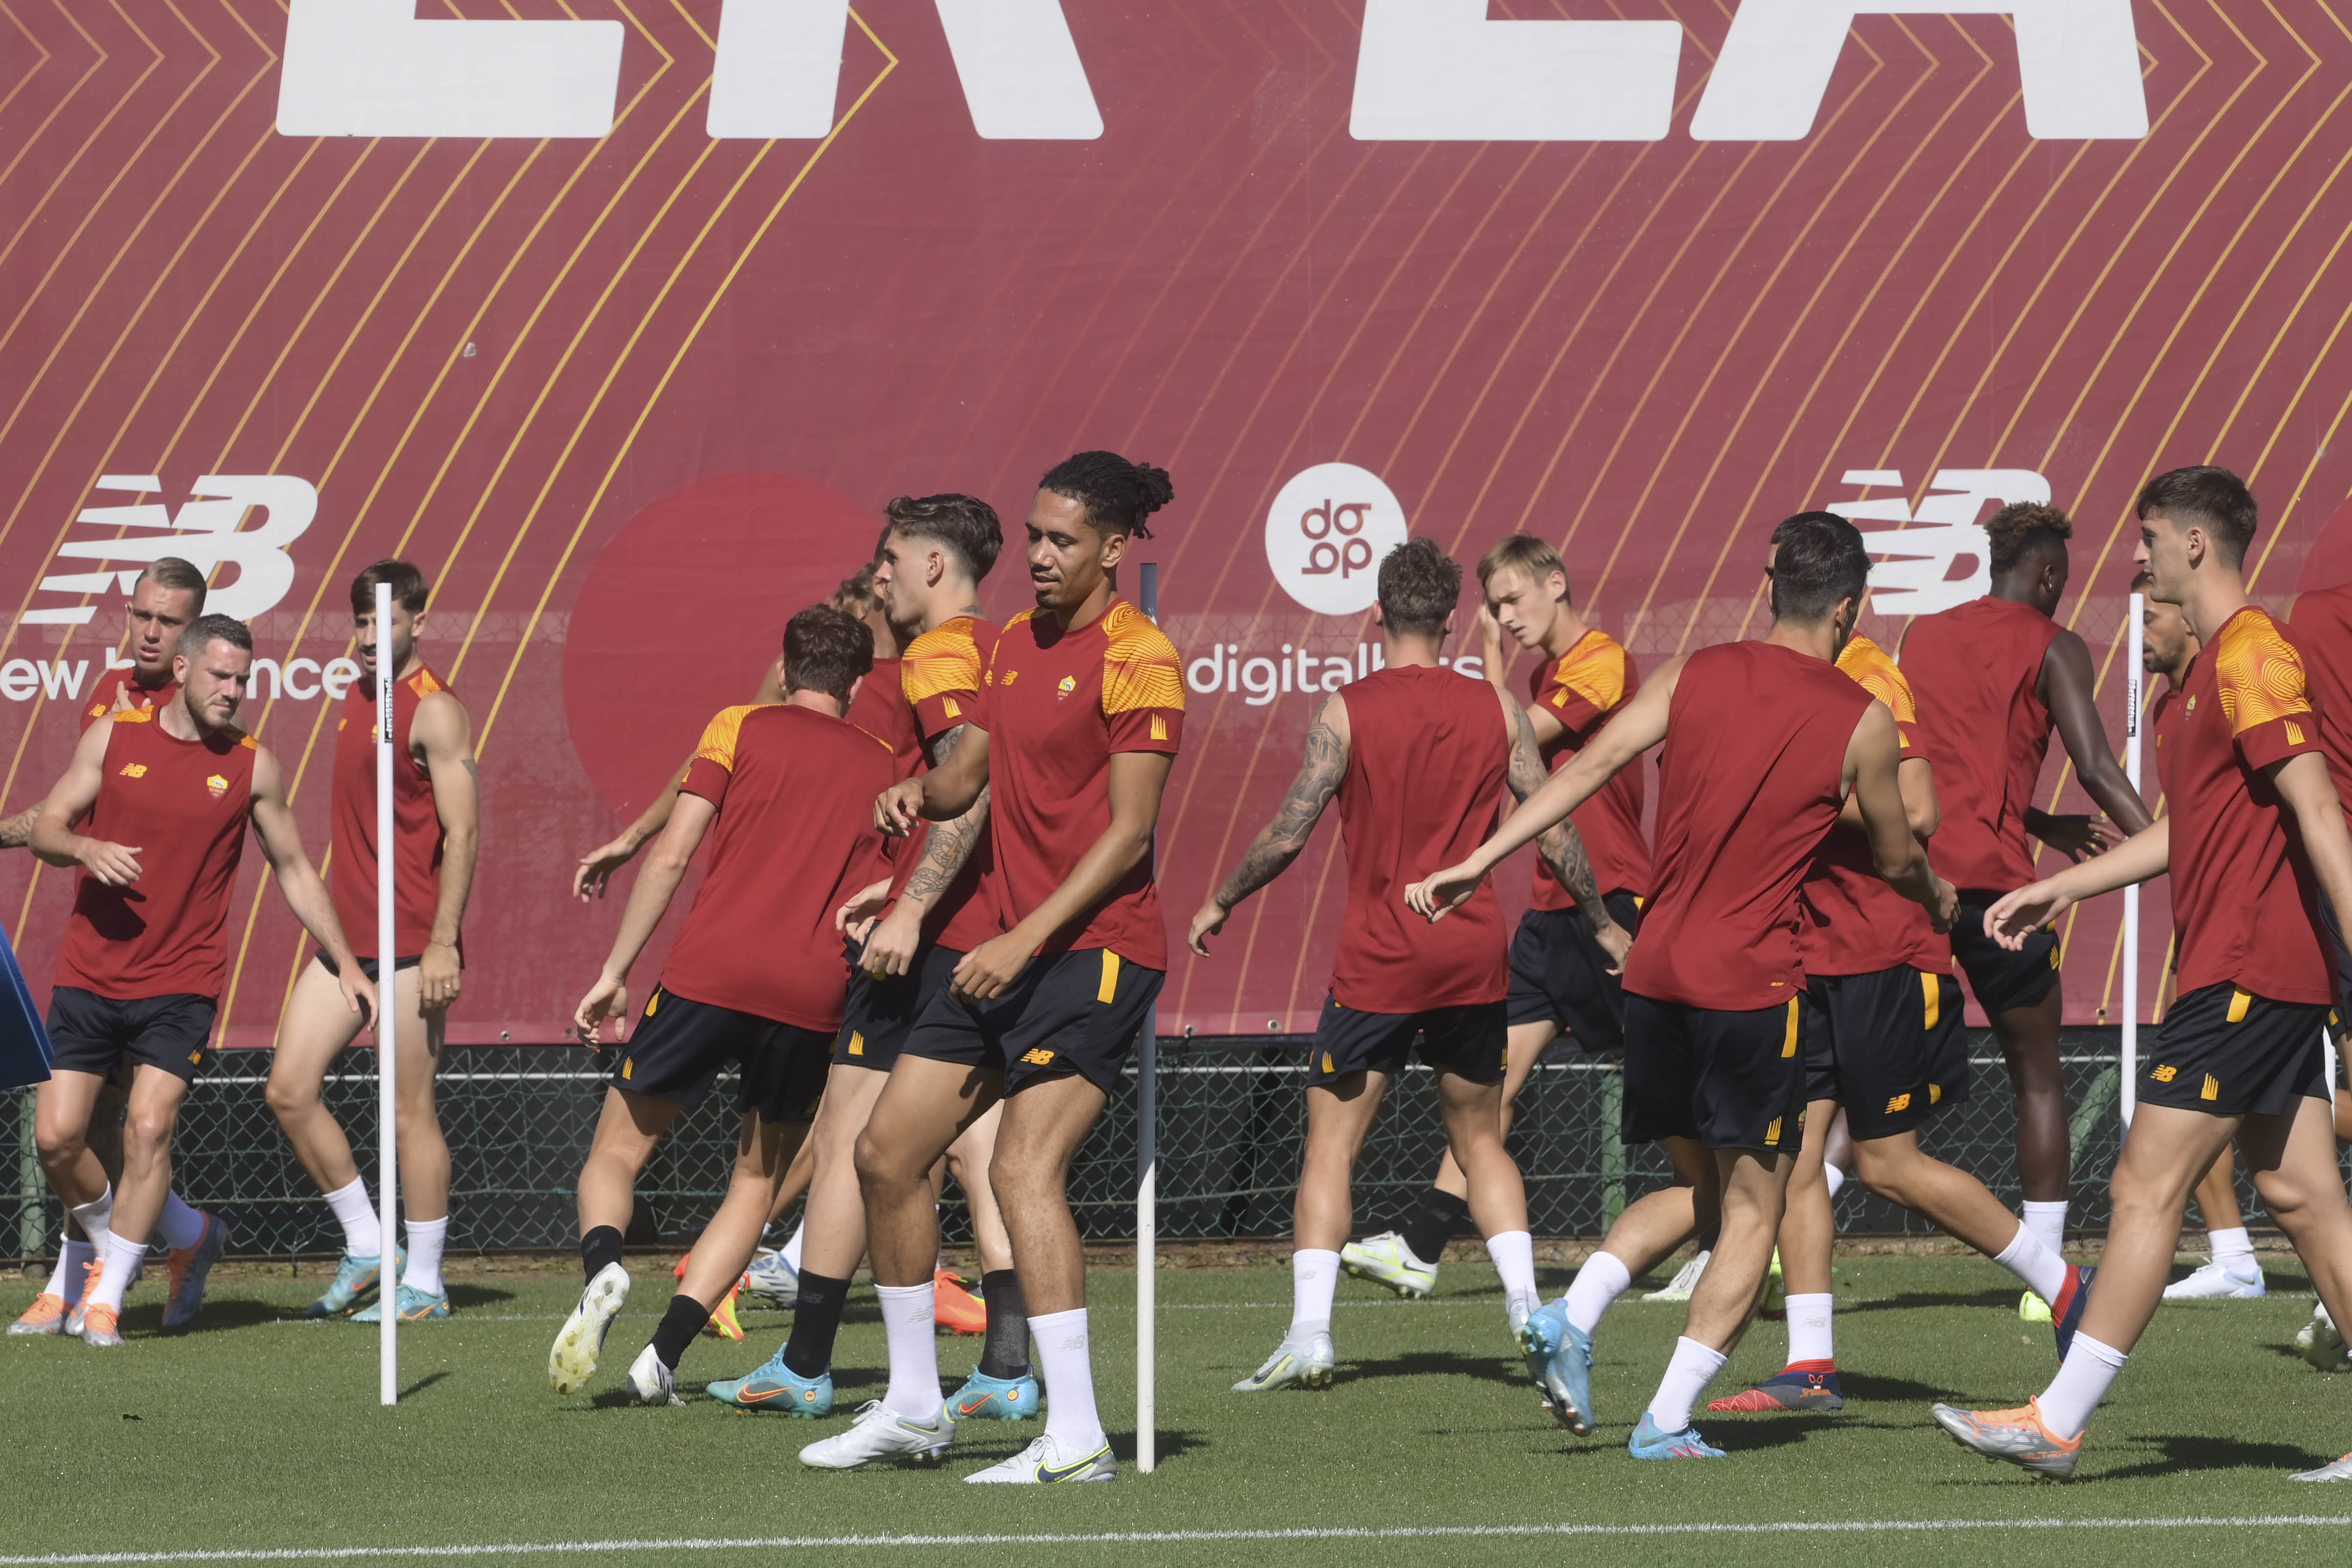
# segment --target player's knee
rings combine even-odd
[[[877,1137],[871,1126],[858,1133],[853,1146],[853,1161],[861,1189],[869,1193],[889,1193],[922,1179],[927,1171],[909,1168],[902,1153],[892,1146],[894,1141]]]
[[[320,1104],[320,1094],[317,1087],[274,1076],[265,1085],[265,1102],[271,1113],[281,1121],[309,1113]]]
[[[35,1133],[37,1155],[45,1168],[58,1168],[77,1162],[88,1145],[86,1133],[60,1118],[37,1117]]]
[[[135,1107],[129,1113],[124,1124],[124,1151],[126,1161],[152,1159],[161,1153],[167,1145],[174,1119],[170,1113]]]

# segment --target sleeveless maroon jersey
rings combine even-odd
[[[95,684],[88,702],[83,706],[80,727],[83,732],[113,711],[118,693],[128,689],[133,708],[154,708],[167,706],[179,693],[179,683],[167,679],[162,686],[152,688],[138,685],[135,668],[128,666],[104,671]]]
[[[1653,852],[1654,894],[1626,966],[1624,988],[1651,999],[1710,1010],[1751,1011],[1785,1003],[1805,985],[1798,946],[1798,892],[1841,810],[1844,754],[1872,695],[1832,664],[1774,643],[1745,642],[1702,649],[1689,656],[1675,688],[1661,758],[1659,803]]]
[[[1932,765],[1940,810],[1933,856],[1938,872],[1958,888],[2005,891],[2029,884],[2036,876],[2022,822],[2046,757],[2053,720],[2036,691],[2042,661],[2061,628],[2032,607],[1988,596],[1914,622],[1901,649],[1901,668],[1918,702],[1921,747]]]
[[[2318,715],[2323,747],[2329,760],[2334,781],[2348,813],[2352,815],[2352,583],[2299,594],[2286,632],[2303,653],[2310,699]]]
[[[1334,959],[1331,993],[1341,1007],[1389,1014],[1501,1000],[1507,988],[1507,950],[1500,908],[1488,881],[1462,906],[1432,925],[1412,912],[1403,897],[1409,884],[1466,858],[1492,830],[1507,772],[1509,749],[1503,715],[1492,686],[1439,667],[1390,666],[1344,687],[1351,737],[1349,762],[1338,792],[1349,881],[1348,903]]]
[[[355,956],[377,959],[377,877],[374,685],[364,678],[351,685],[339,725],[334,758],[330,884],[335,909]],[[394,685],[394,814],[395,851],[394,863],[395,959],[420,955],[430,937],[437,904],[445,838],[428,772],[410,748],[415,710],[425,696],[448,689],[429,669],[422,669]]]
[[[256,742],[234,729],[202,740],[181,741],[166,734],[151,708],[114,716],[96,800],[77,831],[136,849],[142,875],[128,887],[110,887],[81,871],[54,982],[118,1000],[186,993],[217,1000],[226,982],[226,926],[249,810]]]

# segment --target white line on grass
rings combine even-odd
[[[688,1538],[542,1542],[97,1552],[0,1556],[0,1568],[67,1568],[70,1565],[366,1559],[487,1557],[589,1553],[910,1547],[928,1549],[1004,1545],[1213,1543],[1252,1542],[1555,1537],[1633,1537],[1843,1533],[1966,1530],[2181,1529],[2245,1527],[2321,1527],[2352,1525],[2352,1514],[1916,1521],[1804,1521],[1631,1524],[1577,1523],[1196,1531],[795,1536],[733,1539]]]

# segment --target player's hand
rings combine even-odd
[[[1939,877],[1935,877],[1936,901],[1929,908],[1932,928],[1938,935],[1948,934],[1958,918],[1958,897],[1957,889],[1949,883]]]
[[[126,886],[136,881],[142,873],[137,858],[142,848],[91,839],[83,839],[77,855],[78,862],[102,883],[111,886]]]
[[[966,1001],[989,1001],[1002,996],[1026,968],[1034,951],[1027,939],[1013,932],[988,940],[967,953],[950,977],[950,993]]]
[[[607,1019],[617,1019],[627,1012],[626,981],[607,973],[602,976],[575,1009],[574,1020],[582,1045],[593,1045],[601,1042],[600,1026]]]
[[[1984,917],[1985,935],[2007,950],[2020,951],[2034,931],[2049,924],[2073,904],[2074,899],[2055,885],[2055,879],[2046,879],[2006,894],[1988,909]]]
[[[429,940],[421,956],[419,964],[420,1004],[425,1011],[439,1011],[445,1009],[457,999],[462,985],[460,958],[453,945]]]
[[[573,888],[575,897],[583,903],[604,897],[612,875],[632,860],[642,845],[631,833],[625,833],[583,855],[575,867]]]
[[[1231,911],[1213,897],[1202,904],[1192,918],[1188,936],[1188,944],[1192,952],[1203,956],[1211,956],[1205,939],[1220,933],[1230,915]]]
[[[117,714],[137,710],[140,706],[131,700],[132,682],[126,682],[117,687],[110,709],[111,713]]]
[[[1466,901],[1482,881],[1484,873],[1475,873],[1465,864],[1448,868],[1410,886],[1406,893],[1406,901],[1412,909],[1433,923]]]
[[[859,967],[877,979],[907,974],[921,940],[922,911],[903,898],[873,926],[858,959]]]
[[[2091,814],[2045,815],[2038,820],[2036,834],[2046,846],[2064,853],[2074,862],[2106,852],[2115,842],[2109,825],[2102,816]]]
[[[1612,919],[1593,928],[1594,938],[1611,961],[1606,973],[1614,976],[1622,974],[1627,956],[1633,941],[1633,936]]]
[[[339,988],[350,1011],[361,1015],[364,1020],[380,1019],[380,998],[377,985],[361,973],[355,958],[341,966],[337,977]]]
[[[902,781],[878,796],[875,807],[876,827],[887,836],[908,837],[920,822],[924,790],[921,779],[918,778]]]

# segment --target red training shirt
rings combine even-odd
[[[2310,700],[2319,714],[2322,741],[2339,795],[2346,797],[2347,812],[2352,812],[2352,583],[2299,595],[2286,632],[2303,654]]]
[[[895,763],[887,743],[841,718],[790,703],[728,708],[710,720],[681,789],[717,806],[708,872],[666,963],[660,985],[677,995],[819,1032],[837,1030],[849,973],[833,914],[848,896],[883,873],[882,841],[872,821],[873,800],[894,782]]]
[[[940,737],[966,723],[978,704],[984,670],[1002,632],[994,623],[977,617],[961,615],[919,636],[908,647],[901,667],[903,695],[927,748]],[[954,952],[966,952],[1002,933],[1004,927],[982,890],[992,858],[990,834],[982,832],[954,880],[932,903],[924,917],[924,937]],[[894,852],[896,868],[889,896],[895,901],[920,864],[930,824],[925,823]]]
[[[1055,892],[1109,824],[1108,759],[1120,751],[1178,754],[1184,711],[1184,690],[1178,653],[1155,624],[1124,600],[1114,600],[1101,618],[1068,631],[1050,613],[1025,610],[1005,624],[971,723],[990,733],[992,897],[1008,930]],[[1154,868],[1147,857],[1089,909],[1042,944],[1040,953],[1108,947],[1128,962],[1164,972],[1169,956]]]
[[[1607,633],[1593,628],[1557,660],[1547,660],[1535,670],[1530,681],[1531,703],[1550,710],[1567,732],[1543,748],[1544,760],[1554,772],[1565,765],[1592,739],[1610,717],[1639,691],[1639,671],[1629,651]],[[1582,838],[1599,891],[1644,895],[1650,889],[1650,852],[1641,825],[1644,793],[1641,763],[1637,761],[1616,775],[1569,819]],[[1574,907],[1575,900],[1538,854],[1531,894],[1531,906],[1550,911]]]
[[[179,683],[167,677],[162,686],[147,687],[138,685],[134,665],[103,671],[94,685],[89,704],[82,711],[80,728],[84,731],[113,711],[118,693],[128,689],[134,708],[150,709],[166,706],[180,692]]]
[[[1915,622],[1902,644],[1901,665],[1916,700],[1922,722],[1919,744],[1931,763],[1937,788],[1940,822],[1935,840],[1935,861],[1940,873],[1960,889],[2003,892],[2028,884],[2037,878],[2023,824],[2047,752],[2053,718],[2037,693],[2042,661],[2061,628],[2032,607],[1988,596]]]
[[[352,682],[338,726],[333,765],[330,886],[337,914],[355,957],[377,958],[375,689],[372,679]],[[418,956],[430,939],[439,897],[439,873],[446,840],[428,770],[410,747],[415,716],[424,697],[447,689],[431,670],[423,668],[394,685],[394,875],[395,959]]]

